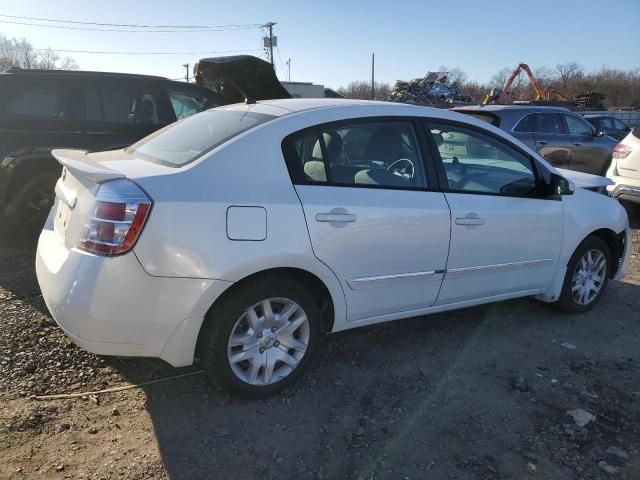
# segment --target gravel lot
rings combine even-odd
[[[38,290],[33,269],[33,247],[12,236],[6,224],[0,235],[0,479],[226,478],[259,479],[557,479],[640,478],[640,231],[635,230],[632,258],[625,281],[611,283],[609,292],[594,312],[580,316],[561,314],[549,306],[527,299],[375,326],[329,336],[320,350],[313,369],[292,389],[281,396],[260,402],[239,401],[210,390],[200,374],[119,392],[71,399],[40,401],[34,395],[91,391],[196,371],[197,367],[176,370],[157,360],[98,357],[80,350],[66,339],[48,314]],[[578,411],[589,422],[581,428],[567,411],[581,409],[593,414],[595,418]]]

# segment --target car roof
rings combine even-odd
[[[340,98],[294,98],[292,99],[262,100],[252,103],[240,103],[219,107],[223,109],[230,110],[252,111],[256,113],[263,113],[275,116],[282,116],[295,113],[300,113],[320,109],[337,109],[347,107],[360,107],[364,109],[376,108],[388,111],[380,114],[393,116],[394,115],[424,115],[425,109],[442,112],[444,110],[434,108],[414,105],[391,102],[360,100]]]
[[[54,70],[32,69],[11,68],[0,74],[1,75],[40,76],[44,75],[67,76],[101,76],[131,78],[142,78],[167,81],[169,80],[165,77],[156,76],[150,75],[113,72],[90,71],[78,70]]]
[[[503,111],[508,112],[520,111],[525,112],[530,112],[534,113],[539,112],[570,112],[568,108],[556,106],[534,105],[473,105],[469,106],[457,107],[453,110],[499,112]]]

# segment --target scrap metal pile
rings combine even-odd
[[[461,94],[456,84],[447,84],[448,76],[448,72],[428,72],[424,78],[417,78],[407,82],[407,81],[398,80],[386,100],[389,101],[403,103],[409,103],[421,105],[435,105],[445,103],[449,106],[452,104],[468,104],[472,102],[472,96]]]
[[[574,106],[579,107],[594,109],[604,109],[604,103],[605,95],[598,92],[589,91],[585,93],[579,94],[574,97]]]

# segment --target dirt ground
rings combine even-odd
[[[547,305],[527,299],[379,325],[328,336],[320,350],[313,368],[290,391],[269,400],[254,402],[237,400],[212,391],[199,374],[119,392],[71,399],[40,401],[34,395],[81,392],[142,382],[199,370],[197,366],[177,370],[157,360],[99,357],[82,351],[67,340],[46,311],[33,272],[33,248],[12,235],[10,225],[0,230],[0,479],[304,479],[606,479],[640,479],[640,231],[635,229],[632,258],[624,281],[613,282],[598,308],[585,315],[563,315]],[[580,428],[566,411],[583,409],[596,417]]]

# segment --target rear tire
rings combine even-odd
[[[605,291],[608,284],[611,261],[611,252],[606,242],[597,236],[590,236],[579,245],[569,261],[560,298],[557,302],[557,306],[569,313],[582,313],[590,310],[598,303]]]
[[[49,172],[39,174],[28,181],[18,192],[13,202],[15,223],[24,236],[32,240],[36,240],[42,230],[55,199],[55,186],[56,182],[59,177],[59,173]]]
[[[210,311],[201,342],[202,364],[208,379],[213,385],[228,393],[252,399],[263,398],[273,395],[295,382],[306,370],[322,334],[321,315],[316,299],[305,287],[293,279],[278,274],[248,281],[224,298]]]

